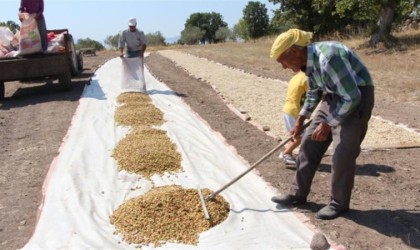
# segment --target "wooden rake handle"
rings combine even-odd
[[[292,140],[293,136],[289,136],[286,140],[283,141],[278,145],[262,157],[249,168],[238,176],[226,184],[216,191],[209,195],[205,198],[205,201],[208,201],[214,199],[214,197],[240,179],[256,167],[280,148],[282,147],[290,141]],[[309,120],[308,122],[303,125],[302,130],[306,129],[312,121],[313,120]]]

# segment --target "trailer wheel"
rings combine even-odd
[[[71,67],[71,75],[74,76],[78,75],[80,71],[79,70],[78,64],[78,60],[77,56],[76,51],[73,40],[71,39],[70,43],[71,49]]]
[[[71,74],[69,73],[65,73],[63,74],[58,77],[59,83],[60,84],[62,89],[65,90],[70,90],[72,89],[71,78]]]
[[[4,99],[5,95],[5,87],[4,82],[0,82],[0,100]]]
[[[83,62],[83,53],[80,51],[77,52],[77,58],[78,68],[81,72],[83,69],[83,65],[84,67]]]

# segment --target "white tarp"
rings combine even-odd
[[[201,120],[172,90],[152,77],[146,69],[145,73],[147,91],[155,105],[163,112],[166,121],[162,127],[176,145],[182,156],[183,172],[175,175],[153,176],[151,182],[140,176],[118,171],[115,160],[111,156],[113,150],[118,143],[127,133],[128,129],[115,125],[114,114],[117,105],[116,99],[121,90],[115,83],[121,79],[121,58],[115,58],[103,65],[96,73],[90,85],[86,87],[68,133],[57,157],[52,165],[45,183],[45,199],[34,234],[23,249],[134,249],[135,246],[126,244],[119,235],[114,235],[114,227],[109,221],[109,217],[116,208],[129,199],[143,194],[155,186],[178,184],[188,188],[195,188],[199,184],[201,188],[216,190],[237,176],[249,167],[224,140],[219,134],[209,128],[205,121]],[[253,172],[252,171],[220,194],[229,202],[231,210],[227,219],[223,223],[200,234],[198,246],[169,243],[162,245],[162,249],[308,249],[314,232],[288,209],[279,209],[269,200],[275,193],[274,189]]]
[[[121,58],[122,63],[121,92],[141,92],[145,93],[146,91],[143,62],[143,58],[136,57],[134,58]]]

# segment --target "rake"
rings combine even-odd
[[[245,171],[229,182],[214,192],[209,195],[204,199],[201,193],[200,188],[199,190],[199,194],[203,209],[205,214],[205,218],[208,219],[210,218],[205,202],[214,199],[214,197],[223,191],[236,182],[256,167],[275,152],[286,144],[293,139],[293,136],[290,136],[262,157],[249,168]],[[307,128],[312,121],[313,120],[310,120],[302,126],[302,131]]]

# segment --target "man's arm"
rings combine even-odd
[[[124,32],[121,32],[119,40],[119,44],[117,45],[119,45],[120,55],[121,59],[124,55],[124,49],[125,43]]]
[[[144,57],[144,54],[146,50],[147,46],[148,45],[144,44],[142,46],[141,55],[139,56]]]
[[[293,128],[292,129],[291,133],[293,136],[293,141],[297,140],[300,136],[302,132],[302,129],[305,119],[307,119],[307,117],[299,115],[297,119]]]
[[[141,51],[141,55],[139,56],[144,57],[144,52],[146,51],[148,40],[147,42],[147,38],[142,30],[141,32],[140,30],[140,39],[142,43]]]

